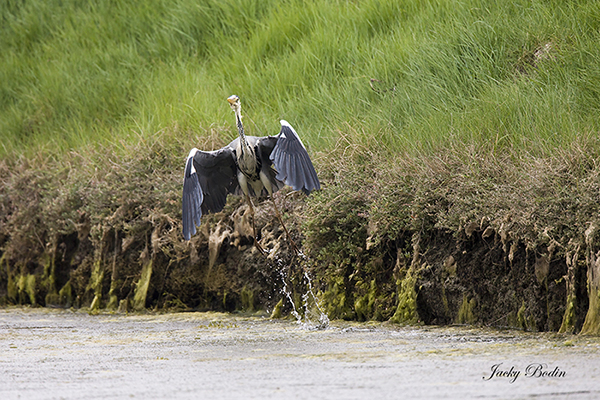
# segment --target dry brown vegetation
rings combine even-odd
[[[234,197],[223,212],[205,217],[199,234],[188,244],[181,239],[180,202],[182,160],[172,154],[185,154],[182,144],[167,149],[157,142],[143,142],[120,154],[105,148],[85,153],[71,153],[66,161],[21,160],[1,164],[0,237],[1,255],[0,296],[3,304],[26,304],[105,308],[185,308],[231,310],[272,309],[281,298],[283,278],[290,284],[300,310],[304,288],[303,267],[311,273],[329,315],[334,318],[369,319],[433,323],[474,323],[521,327],[530,330],[596,331],[593,297],[598,284],[596,259],[600,196],[597,138],[590,135],[548,157],[507,148],[501,149],[474,145],[452,146],[417,157],[393,157],[341,139],[334,150],[314,156],[324,189],[307,197],[284,190],[276,197],[306,256],[305,260],[290,259],[284,234],[275,222],[268,202],[261,205],[257,218],[265,245],[275,251],[266,259],[253,250],[246,205]],[[221,130],[216,129],[208,135],[207,147],[220,147]]]

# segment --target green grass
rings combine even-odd
[[[600,3],[593,1],[385,1],[350,1],[154,0],[143,2],[111,1],[3,1],[0,13],[0,156],[4,158],[38,152],[61,155],[97,143],[129,147],[142,138],[158,136],[167,141],[175,135],[192,140],[209,132],[211,126],[226,127],[227,139],[234,136],[232,115],[224,99],[234,92],[242,98],[249,130],[256,134],[277,133],[279,117],[291,121],[314,150],[333,149],[340,137],[354,144],[396,153],[429,151],[454,143],[475,142],[545,153],[569,143],[582,134],[599,131],[600,90]]]

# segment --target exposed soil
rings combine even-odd
[[[344,156],[317,159],[323,189],[308,196],[285,189],[276,193],[276,200],[293,238],[302,251],[302,257],[292,257],[288,242],[269,201],[257,202],[256,222],[262,246],[269,250],[269,256],[262,256],[253,245],[250,210],[240,197],[231,196],[223,212],[204,216],[198,233],[188,242],[182,241],[180,217],[181,164],[161,146],[144,153],[149,158],[121,160],[118,164],[100,158],[76,173],[62,174],[49,169],[36,173],[29,164],[0,167],[0,306],[27,305],[115,311],[141,310],[264,311],[277,317],[288,315],[294,308],[303,313],[309,283],[330,319],[418,324],[461,324],[600,335],[600,168],[595,162],[596,143],[584,143],[555,158],[498,157],[484,149],[469,149],[436,155],[404,165],[384,165],[385,159],[365,160],[365,154],[344,150]],[[104,174],[97,172],[98,165],[108,168]]]
[[[100,309],[187,309],[226,311],[262,309],[272,311],[281,299],[284,315],[292,306],[281,292],[285,281],[294,297],[296,308],[301,309],[307,283],[302,274],[303,269],[312,266],[309,260],[290,257],[284,234],[277,224],[269,220],[268,209],[260,214],[264,247],[273,251],[269,257],[264,257],[254,248],[249,228],[244,232],[239,222],[218,218],[187,245],[188,257],[172,256],[161,247],[159,235],[166,235],[166,222],[148,223],[144,232],[131,236],[110,228],[103,236],[100,251],[94,248],[89,238],[77,234],[59,235],[54,244],[49,268],[30,262],[20,268],[5,261],[0,294],[6,303]],[[325,305],[332,318],[389,320],[398,308],[399,289],[393,281],[406,279],[407,270],[413,269],[416,314],[411,321],[432,324],[473,323],[489,326],[508,326],[535,331],[559,331],[567,303],[567,291],[563,278],[568,272],[566,262],[560,258],[549,261],[546,255],[527,249],[523,243],[513,243],[508,250],[496,233],[485,237],[479,227],[469,234],[435,230],[419,240],[418,247],[413,248],[409,239],[388,244],[371,279],[381,283],[374,286],[357,283],[358,277],[349,278],[355,269],[350,265],[334,275],[342,279],[343,292],[322,283],[332,279],[332,272],[315,267],[316,286],[322,288]],[[587,309],[586,276],[579,272],[574,287],[578,297],[573,329],[578,332],[583,324]],[[536,272],[540,263],[546,263],[542,280]],[[248,208],[241,204],[233,213],[242,214]],[[343,297],[347,302],[335,308]]]

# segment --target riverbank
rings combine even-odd
[[[181,168],[174,154],[158,143],[148,151],[113,164],[108,152],[90,153],[87,160],[73,155],[72,166],[56,160],[53,168],[37,172],[28,161],[0,167],[0,199],[3,212],[0,218],[0,305],[28,305],[105,310],[159,310],[264,311],[279,316],[305,309],[303,297],[311,285],[326,314],[332,319],[389,321],[412,324],[472,324],[480,326],[512,327],[525,330],[596,334],[600,333],[600,274],[597,259],[600,229],[600,167],[595,163],[600,147],[595,138],[588,137],[549,158],[519,153],[496,155],[487,147],[450,148],[443,152],[393,163],[382,154],[370,154],[359,148],[340,148],[315,160],[324,188],[308,197],[285,189],[276,194],[276,201],[303,256],[292,258],[286,238],[268,201],[258,203],[256,221],[263,245],[271,253],[265,258],[254,249],[249,208],[239,197],[232,196],[222,213],[205,215],[198,233],[189,243],[182,240],[180,216]]]

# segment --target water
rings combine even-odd
[[[308,273],[305,270],[304,277],[307,286],[307,290],[302,296],[306,322],[304,325],[312,329],[327,329],[329,326],[329,318],[323,310],[320,299],[317,298],[314,293],[311,279]]]
[[[291,304],[292,308],[291,312],[292,316],[296,318],[297,323],[301,324],[302,322],[302,317],[298,312],[290,292],[287,285],[287,276],[282,268],[279,272],[283,283],[282,292],[286,297],[290,304]]]
[[[325,329],[329,326],[329,319],[322,306],[321,301],[315,294],[312,285],[312,279],[305,269],[303,277],[306,289],[302,296],[302,304],[304,311],[304,318],[299,313],[293,300],[291,293],[288,288],[287,281],[288,277],[286,272],[289,268],[283,268],[281,261],[278,261],[280,267],[279,274],[283,284],[282,291],[292,308],[291,313],[297,323],[305,329],[314,329],[318,330]],[[301,259],[306,258],[301,252],[299,255]]]
[[[554,334],[540,334],[465,327],[401,327],[387,324],[329,321],[327,329],[306,329],[293,320],[275,321],[262,316],[192,313],[129,315],[89,315],[83,312],[42,309],[0,309],[0,399],[7,399],[275,399],[427,399],[436,398],[531,399],[600,399],[600,338]],[[539,364],[546,376],[525,376],[527,368]],[[547,376],[558,368],[562,376]]]

